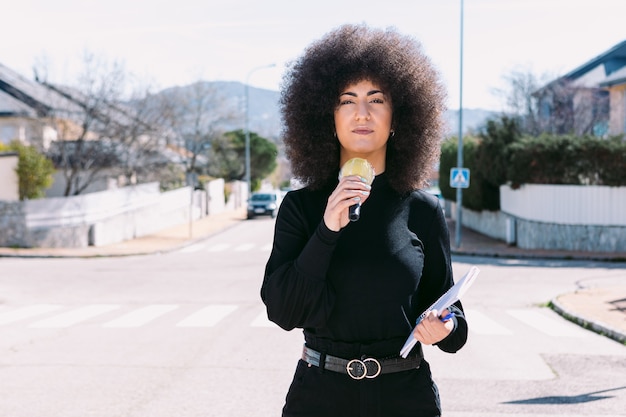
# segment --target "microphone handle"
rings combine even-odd
[[[349,207],[349,217],[350,221],[354,222],[360,219],[360,214],[361,204],[357,203]]]

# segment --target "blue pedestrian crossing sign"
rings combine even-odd
[[[451,168],[450,175],[450,188],[468,188],[470,184],[470,170],[467,168]]]

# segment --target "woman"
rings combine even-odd
[[[455,352],[466,343],[467,327],[460,302],[443,312],[430,312],[413,333],[419,341],[405,360],[398,355],[418,316],[453,285],[448,231],[439,200],[422,190],[439,155],[445,92],[435,70],[417,42],[392,30],[379,30],[360,25],[345,25],[312,44],[287,72],[281,97],[286,151],[295,174],[307,187],[288,193],[282,204],[276,222],[274,241],[261,292],[270,319],[286,330],[304,328],[305,345],[283,408],[283,416],[440,416],[439,396],[427,363],[423,358],[421,344],[435,344],[445,352]],[[371,186],[358,176],[337,177],[341,166],[352,157],[367,159],[377,174]],[[351,223],[348,216],[349,206],[362,204],[360,219]]]

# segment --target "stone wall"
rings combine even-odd
[[[25,215],[22,202],[14,202],[0,201],[0,246],[5,247],[23,247],[26,238],[28,234],[26,223]]]
[[[516,226],[517,246],[526,249],[545,249],[568,250],[592,252],[607,252],[626,253],[626,227],[622,226],[573,225],[537,222],[521,219],[516,219]]]
[[[544,185],[532,184],[514,190],[507,186],[501,186],[501,212],[478,212],[462,208],[462,225],[486,235],[526,249],[570,250],[596,252],[626,253],[626,187],[554,185]],[[456,203],[450,203],[450,213],[454,219],[456,215]]]

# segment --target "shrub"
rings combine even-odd
[[[481,143],[479,139],[475,137],[465,137],[463,140],[463,166],[470,169],[470,187],[463,190],[463,206],[474,210],[493,209],[485,207],[485,202],[494,199],[486,195],[490,192],[488,185],[481,173],[480,168],[477,164],[477,154]],[[444,198],[449,200],[456,201],[456,189],[450,187],[450,169],[457,166],[457,159],[458,139],[455,137],[442,142],[442,147],[440,163],[439,180],[439,187]]]
[[[489,121],[480,133],[478,138],[470,137],[464,138],[464,167],[469,168],[471,173],[470,187],[463,190],[463,206],[475,210],[499,210],[499,186],[509,182],[514,189],[525,183],[622,186],[626,185],[626,141],[620,136],[603,139],[593,136],[553,135],[545,134],[535,137],[521,136],[518,121],[503,116],[498,119]],[[440,188],[444,199],[456,201],[456,189],[449,187],[450,169],[457,166],[457,138],[452,138],[443,142],[440,163]]]
[[[540,184],[600,185],[615,186],[626,185],[626,143],[618,137],[607,139],[602,139],[591,136],[555,135],[542,135],[538,137],[526,137],[514,143],[509,146],[509,162],[507,172],[507,179],[514,189],[525,183]]]
[[[18,141],[13,141],[8,146],[0,144],[0,150],[14,151],[18,153],[18,161],[17,172],[19,183],[19,196],[20,200],[41,198],[45,196],[45,190],[51,186],[53,181],[52,175],[55,170],[52,162],[39,152],[33,147],[24,145]]]

